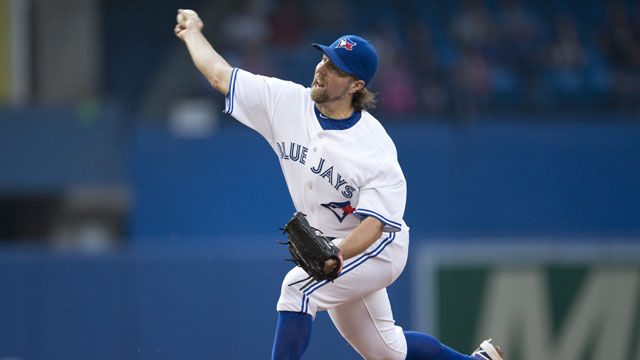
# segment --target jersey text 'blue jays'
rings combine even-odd
[[[353,193],[356,189],[347,183],[347,181],[343,179],[341,174],[336,171],[334,176],[334,165],[328,166],[325,170],[324,166],[326,160],[324,158],[320,158],[319,163],[315,166],[310,169],[315,174],[317,174],[328,181],[336,190],[340,191],[340,188],[344,185],[344,190],[341,192],[344,197],[349,198],[353,197]]]
[[[279,152],[280,158],[286,160],[298,161],[302,164],[305,164],[308,148],[300,145],[301,144],[289,143],[288,149],[285,142],[279,142],[275,144],[277,144]]]
[[[325,167],[326,160],[324,158],[320,158],[318,164],[310,168],[311,172],[318,175],[323,178],[346,198],[351,198],[356,188],[348,184],[341,174],[336,171],[334,172],[334,167],[333,165]],[[291,142],[276,142],[280,158],[280,159],[298,162],[305,165],[308,151],[307,147]]]

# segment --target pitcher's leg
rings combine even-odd
[[[432,336],[424,333],[410,331],[404,332],[407,343],[407,360],[472,360],[470,356],[462,354],[440,343],[440,341]]]
[[[383,288],[373,293],[328,310],[330,316],[333,322],[342,335],[354,348],[359,353],[367,360],[403,360],[406,356],[407,346],[405,338],[401,328],[395,324],[386,289]]]
[[[272,360],[296,360],[300,359],[307,348],[311,337],[312,321],[311,315],[297,312],[288,312],[284,311],[278,313],[278,319],[272,354]]]

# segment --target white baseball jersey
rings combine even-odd
[[[403,216],[406,200],[406,181],[397,160],[395,145],[379,122],[369,112],[355,112],[351,118],[344,120],[334,120],[324,117],[318,110],[310,97],[310,89],[288,81],[257,75],[235,68],[232,73],[229,92],[226,98],[225,112],[259,133],[267,140],[279,158],[287,185],[296,210],[305,213],[310,224],[319,229],[327,236],[345,237],[358,225],[363,217],[372,216],[385,223],[384,232],[396,232],[406,227]]]
[[[364,358],[405,359],[407,347],[402,328],[395,325],[386,289],[404,270],[408,254],[409,231],[403,219],[406,196],[406,183],[398,162],[395,146],[379,122],[366,111],[354,113],[349,119],[339,120],[328,119],[321,114],[310,97],[310,89],[291,82],[252,74],[234,68],[224,110],[244,124],[257,131],[267,140],[278,156],[296,210],[305,213],[310,224],[332,237],[337,245],[367,216],[374,216],[385,224],[383,235],[361,254],[346,260],[338,279],[334,282],[322,281],[314,282],[305,288],[289,285],[303,280],[309,276],[297,265],[285,276],[277,306],[278,311],[300,312],[308,314],[315,318],[317,311],[327,310],[337,329]]]

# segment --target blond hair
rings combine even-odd
[[[376,95],[377,94],[370,92],[367,88],[363,88],[357,92],[353,94],[352,105],[356,111],[370,110],[375,108],[377,102]]]

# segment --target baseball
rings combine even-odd
[[[197,16],[197,13],[194,11],[189,9],[185,9],[181,11],[184,12],[182,13],[178,13],[177,16],[176,20],[179,25],[186,27],[187,18],[185,15],[191,15]],[[186,14],[184,15],[183,15],[183,13]]]
[[[182,14],[178,13],[177,16],[176,20],[179,25],[186,26],[186,19]]]

